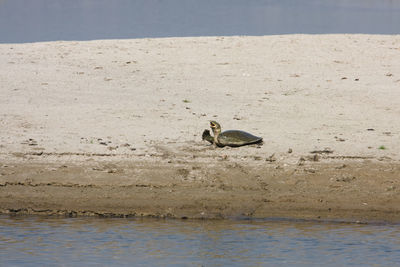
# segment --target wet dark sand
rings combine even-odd
[[[400,164],[387,159],[331,159],[323,155],[316,160],[311,156],[291,165],[277,161],[271,162],[263,158],[253,159],[253,162],[243,161],[227,158],[210,158],[214,163],[204,163],[194,160],[182,160],[158,159],[151,163],[141,160],[123,160],[115,161],[99,156],[82,156],[80,164],[58,158],[57,162],[44,162],[41,156],[25,156],[31,160],[3,163],[0,167],[0,212],[8,214],[33,214],[79,216],[105,216],[118,217],[141,216],[181,218],[286,218],[347,221],[352,222],[400,222],[400,176]]]

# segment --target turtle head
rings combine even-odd
[[[218,135],[221,131],[221,127],[220,124],[215,121],[210,121],[210,127],[212,130],[214,134],[214,135]]]

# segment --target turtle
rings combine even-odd
[[[219,147],[229,146],[232,147],[236,147],[253,144],[262,143],[262,138],[253,135],[244,131],[238,130],[231,130],[225,131],[221,133],[221,127],[219,123],[215,121],[210,121],[210,128],[212,129],[214,136],[211,136],[209,130],[204,130],[202,135],[202,139],[207,141]]]

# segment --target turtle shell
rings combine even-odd
[[[229,146],[234,147],[252,144],[258,143],[262,142],[262,138],[253,135],[244,131],[236,130],[229,130],[221,133],[218,137],[218,139],[219,145],[224,146]]]

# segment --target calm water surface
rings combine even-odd
[[[197,221],[132,219],[72,218],[18,217],[0,216],[0,266],[30,265],[43,266],[86,266],[90,265],[121,266],[145,265],[150,266],[244,266],[255,266],[260,265],[281,266],[345,266],[396,266],[400,261],[400,225],[373,225],[280,221]]]
[[[400,34],[400,0],[394,0],[230,0],[73,0],[0,0],[0,43],[12,43],[63,40],[81,40],[154,37],[205,36],[226,35],[262,35],[300,33],[358,33],[381,34]]]

